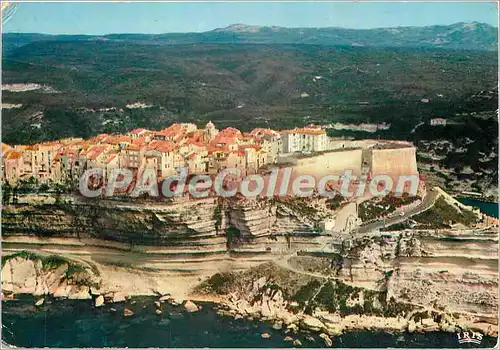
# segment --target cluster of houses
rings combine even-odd
[[[147,169],[153,169],[161,179],[178,172],[180,168],[187,168],[190,174],[208,174],[215,173],[225,168],[239,168],[244,174],[253,173],[266,164],[276,163],[280,154],[299,151],[304,152],[314,152],[327,150],[327,138],[325,130],[312,126],[277,132],[267,128],[257,128],[248,133],[243,133],[237,129],[229,127],[219,131],[211,121],[202,129],[198,129],[196,125],[191,123],[182,123],[174,124],[163,130],[155,131],[142,128],[135,129],[125,134],[101,134],[87,140],[79,138],[70,138],[30,145],[20,145],[10,146],[2,143],[2,175],[4,180],[13,183],[20,179],[35,178],[42,182],[54,182],[75,181],[88,168],[104,168],[108,174],[115,168],[127,168],[137,175]]]

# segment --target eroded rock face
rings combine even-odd
[[[35,258],[14,257],[6,260],[2,268],[2,291],[11,292],[17,294],[52,295],[56,297],[62,297],[76,299],[91,299],[90,288],[91,285],[99,285],[100,281],[98,277],[93,275],[90,269],[81,268],[77,270],[68,263],[63,263],[56,267],[50,266],[44,266],[41,259]]]

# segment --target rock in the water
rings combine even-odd
[[[412,333],[416,331],[416,324],[414,320],[410,320],[408,324],[408,332],[411,333]]]
[[[102,295],[100,295],[96,298],[95,303],[95,307],[99,307],[103,305],[104,303],[104,296]]]
[[[327,347],[331,347],[333,344],[332,340],[328,337],[329,338],[325,338],[324,340],[325,344]]]
[[[282,328],[282,322],[275,322],[272,327],[273,327],[273,329],[277,330],[281,330]]]
[[[155,311],[157,315],[161,315],[162,313],[162,311],[158,309]]]
[[[293,338],[289,336],[288,336],[284,338],[284,341],[288,342],[292,342],[293,340]]]
[[[293,342],[293,345],[296,346],[301,346],[302,344],[300,340],[299,339],[295,339]]]
[[[267,339],[271,337],[272,336],[268,333],[262,333],[261,336],[263,339]]]
[[[124,311],[124,316],[132,316],[134,313],[132,310],[128,309],[125,308]]]
[[[193,302],[188,300],[184,305],[185,309],[189,312],[194,312],[198,311],[198,309],[197,305]]]
[[[292,332],[297,332],[299,327],[295,324],[291,323],[293,324],[288,325],[287,328],[289,330],[294,331]]]
[[[325,326],[322,330],[330,336],[338,336],[342,334],[342,326],[338,324],[326,323],[325,322]]]
[[[124,302],[126,299],[126,294],[121,292],[117,292],[113,294],[113,303],[122,302]]]
[[[329,336],[327,334],[323,333],[322,333],[318,336],[323,339],[325,344],[327,347],[331,347],[333,343]]]
[[[35,302],[35,306],[39,306],[43,305],[44,301],[44,298],[42,298],[40,299]]]
[[[306,317],[308,318],[304,318],[301,322],[301,326],[305,329],[307,329],[313,331],[318,331],[322,330],[325,326],[321,321],[313,317]]]
[[[111,313],[112,312],[116,312],[116,309],[114,308],[110,308]]]
[[[171,298],[169,294],[165,295],[164,295],[159,298],[160,299],[158,300],[163,302],[169,300]]]
[[[309,335],[307,335],[306,338],[308,341],[315,342],[315,338]]]
[[[155,301],[154,303],[157,308],[160,308],[161,304],[159,301]]]
[[[243,318],[244,317],[240,314],[236,314],[234,317],[235,320],[238,320]]]

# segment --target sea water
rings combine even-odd
[[[114,303],[95,308],[91,300],[66,300],[46,299],[42,306],[34,306],[34,298],[30,296],[21,296],[16,300],[2,300],[2,337],[4,342],[19,347],[187,347],[256,347],[261,348],[282,347],[293,347],[292,343],[283,340],[287,336],[300,340],[302,347],[325,347],[323,340],[314,332],[285,333],[285,329],[279,330],[273,329],[272,324],[260,321],[253,321],[218,315],[216,311],[216,305],[211,303],[196,303],[203,307],[200,311],[192,313],[186,312],[182,306],[173,306],[166,303],[161,305],[163,311],[162,315],[156,315],[154,302],[158,298],[148,297],[134,298],[132,302]],[[497,343],[497,338],[485,337],[480,345],[458,344],[456,334],[443,332],[421,333],[391,333],[367,331],[352,331],[333,339],[333,347],[364,348],[404,347],[421,348],[455,348],[492,347]],[[135,314],[127,317],[122,314],[125,308],[132,310]],[[261,338],[263,333],[267,333],[271,336],[267,339]]]

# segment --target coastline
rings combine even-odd
[[[178,298],[182,294],[176,293],[176,297],[166,291],[164,295],[157,290],[151,290],[138,293],[120,293],[120,298],[116,298],[112,292],[104,292],[98,295],[106,295],[105,304],[112,305],[118,305],[123,302],[134,304],[134,299],[144,297],[151,298],[151,303],[165,302],[172,305],[183,307],[189,312],[195,312],[201,309],[198,305],[202,303],[213,303],[218,315],[229,318],[271,323],[276,330],[284,329],[286,333],[292,334],[313,332],[319,334],[321,338],[330,340],[344,333],[354,331],[375,331],[395,334],[408,333],[444,332],[453,333],[463,330],[477,331],[492,337],[498,337],[498,326],[491,317],[485,316],[462,315],[456,319],[445,313],[440,323],[431,318],[421,318],[420,322],[416,322],[409,317],[390,317],[374,315],[353,314],[345,315],[318,310],[311,315],[303,313],[284,312],[281,310],[273,314],[266,313],[265,309],[259,308],[249,311],[248,305],[239,301],[231,301],[232,296],[211,295],[185,292],[181,298]],[[96,295],[92,298],[83,298],[79,295],[70,295],[66,297],[49,296],[56,300],[87,300],[92,299],[95,303]],[[31,293],[22,293],[18,295],[31,295],[36,300],[43,300],[48,296]],[[7,296],[2,292],[2,301],[16,300],[16,294]],[[194,304],[199,309],[192,311],[188,310],[187,304]],[[430,315],[434,310],[428,309]],[[487,320],[492,321],[491,323],[485,322]]]
[[[231,271],[223,266],[212,266],[211,270],[205,270],[196,274],[192,274],[170,271],[156,271],[112,266],[98,263],[81,255],[71,254],[53,247],[45,253],[59,253],[77,263],[85,264],[89,273],[99,272],[91,280],[99,282],[98,286],[63,283],[59,282],[65,271],[64,266],[48,271],[42,269],[42,260],[27,260],[17,257],[7,260],[2,269],[2,279],[3,295],[7,290],[15,294],[31,294],[39,300],[48,295],[62,299],[80,299],[91,300],[95,308],[98,297],[102,300],[100,305],[127,302],[137,297],[146,296],[180,305],[190,301],[215,303],[221,316],[225,316],[235,319],[244,318],[250,320],[270,322],[284,329],[311,331],[324,334],[329,337],[335,337],[345,332],[357,330],[378,330],[386,332],[422,332],[443,331],[452,333],[464,329],[469,329],[493,336],[498,336],[498,320],[491,315],[474,314],[461,312],[452,306],[442,309],[426,308],[420,305],[414,305],[414,310],[406,314],[396,313],[394,317],[377,315],[372,312],[364,314],[329,313],[317,308],[307,313],[289,310],[294,307],[294,302],[275,289],[270,291],[274,278],[286,272],[289,283],[296,283],[299,276],[306,279],[318,278],[323,284],[330,280],[329,276],[306,272],[279,260],[268,269],[260,265],[251,270],[256,273],[245,276],[237,282],[244,285],[238,293],[231,289],[223,293],[212,293],[199,290],[199,286],[221,271]],[[361,294],[356,300],[349,298],[352,308],[363,303]],[[421,314],[415,319],[415,313]]]
[[[32,296],[22,295],[17,302],[3,302],[3,319],[7,327],[4,330],[4,341],[18,347],[45,347],[68,348],[75,347],[96,348],[100,347],[165,348],[241,348],[246,346],[256,348],[288,348],[292,347],[317,348],[331,347],[338,348],[355,348],[369,344],[378,344],[377,347],[392,348],[408,347],[431,348],[443,347],[448,348],[459,348],[456,334],[439,331],[434,332],[404,332],[350,329],[337,336],[328,337],[332,345],[327,344],[328,340],[320,332],[282,327],[278,329],[272,321],[246,319],[219,315],[215,304],[207,302],[199,302],[200,311],[190,313],[181,305],[170,305],[166,301],[158,302],[156,298],[142,297],[94,308],[91,301],[47,299],[43,306],[34,306]],[[485,336],[481,345],[490,349],[497,342],[497,338]],[[162,314],[156,313],[156,303],[160,303]],[[123,313],[125,309],[133,310],[133,315]]]

